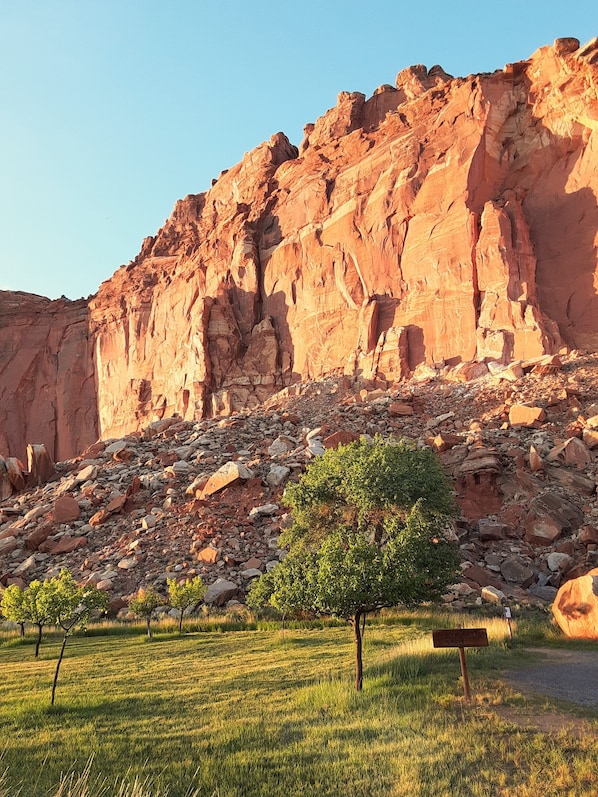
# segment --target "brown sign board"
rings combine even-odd
[[[486,628],[458,629],[441,629],[432,631],[434,648],[449,647],[456,647],[460,648],[469,647],[483,647],[488,646],[488,640]]]

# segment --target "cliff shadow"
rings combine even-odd
[[[244,379],[263,386],[271,385],[273,392],[301,379],[300,375],[293,372],[294,354],[294,344],[288,320],[288,307],[286,294],[280,290],[265,298],[261,292],[247,291],[235,285],[224,288],[213,300],[207,324],[208,334],[207,345],[211,366],[210,390],[215,393],[229,382],[236,380],[235,374],[240,372]]]
[[[511,81],[518,106],[502,123],[495,134],[501,157],[489,156],[487,146],[480,146],[472,161],[468,182],[468,208],[480,218],[486,202],[517,202],[522,209],[536,261],[535,276],[536,293],[529,289],[530,304],[535,302],[546,318],[555,323],[564,342],[571,347],[598,352],[598,285],[596,280],[598,251],[595,238],[598,227],[598,181],[590,179],[595,172],[583,160],[588,146],[585,126],[576,119],[570,119],[568,134],[552,129],[530,104],[536,90],[526,72],[527,63],[515,64],[509,73],[498,73],[492,78],[499,89],[502,82]],[[513,116],[516,112],[518,126],[524,113],[529,115],[529,123],[522,128],[528,132],[514,133]],[[516,224],[512,223],[512,246],[515,253],[521,251]],[[517,279],[509,283],[509,296],[515,299],[522,293]],[[526,103],[527,110],[520,112],[521,103]],[[488,94],[494,90],[492,84],[487,85]],[[567,127],[563,119],[562,130]]]

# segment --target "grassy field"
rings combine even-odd
[[[53,709],[49,707],[50,689],[59,642],[57,637],[43,641],[40,661],[33,660],[33,643],[5,633],[0,650],[0,771],[5,770],[0,797],[48,795],[91,797],[104,795],[237,797],[313,795],[451,797],[543,797],[598,794],[598,745],[596,720],[588,716],[586,733],[580,738],[519,727],[498,717],[496,706],[522,707],[526,701],[499,682],[502,670],[524,660],[524,654],[505,645],[502,620],[479,621],[490,629],[491,647],[467,652],[473,696],[472,705],[463,705],[457,651],[432,649],[430,629],[447,625],[447,618],[421,613],[393,617],[367,627],[364,642],[365,679],[363,693],[352,690],[352,644],[349,629],[343,626],[235,631],[203,630],[177,637],[174,626],[157,627],[153,643],[145,640],[142,627],[125,631],[107,628],[70,640]],[[518,643],[544,644],[553,634],[536,623],[521,624]],[[67,772],[74,777],[57,786]]]

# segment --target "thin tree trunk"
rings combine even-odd
[[[179,635],[182,635],[183,614],[183,610],[181,607],[179,610],[180,613],[179,618]]]
[[[25,636],[25,624],[26,623],[22,622],[20,624],[19,622],[20,628],[20,634],[21,638],[24,638]]]
[[[41,624],[37,624],[38,630],[38,634],[36,642],[35,651],[35,658],[37,659],[39,656],[39,650],[41,642],[42,636],[42,626]]]
[[[59,656],[56,667],[52,689],[51,700],[51,705],[54,706],[55,694],[58,679],[59,671],[63,657],[66,644],[67,643],[68,633],[65,632]]]
[[[152,634],[150,625],[151,621],[151,617],[147,617],[146,619],[147,631],[147,635],[149,640],[153,639],[152,638]]]
[[[355,687],[357,691],[361,691],[362,687],[363,675],[362,652],[362,631],[360,623],[362,614],[359,611],[353,618],[352,623],[354,632],[355,648]]]

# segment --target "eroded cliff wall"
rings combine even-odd
[[[86,300],[70,301],[62,299],[54,301],[35,295],[18,292],[0,291],[0,454],[16,456],[25,464],[26,443],[42,443],[55,461],[69,458],[97,439],[98,433],[97,393],[93,360],[93,347],[89,338],[89,312]]]
[[[118,435],[175,412],[188,419],[253,405],[287,384],[331,373],[395,381],[422,363],[520,359],[554,351],[564,345],[591,350],[598,349],[598,40],[581,47],[575,39],[561,39],[525,60],[491,74],[452,78],[439,67],[414,66],[399,73],[394,86],[382,85],[369,100],[359,93],[340,93],[337,106],[307,128],[298,150],[280,133],[245,156],[242,162],[221,175],[208,192],[181,199],[157,236],[146,239],[138,257],[103,284],[89,305],[89,336],[93,349],[99,432],[105,437]]]

